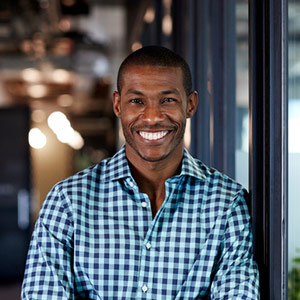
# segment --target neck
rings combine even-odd
[[[126,145],[126,155],[129,162],[131,171],[134,178],[136,182],[143,181],[151,182],[154,184],[164,181],[173,176],[179,174],[184,151],[183,146],[176,149],[169,155],[161,160],[153,161],[148,160],[143,158],[130,148],[130,146]]]
[[[183,155],[183,147],[180,151],[176,151],[177,153],[160,161],[156,161],[154,162],[145,160],[139,156],[131,157],[127,151],[127,158],[128,158],[131,171],[133,177],[138,185],[141,192],[147,194],[151,202],[152,210],[154,216],[160,207],[163,202],[165,198],[165,181],[169,178],[180,173],[181,167],[181,163]]]

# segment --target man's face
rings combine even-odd
[[[115,114],[120,118],[126,142],[126,151],[128,159],[141,159],[154,162],[163,160],[172,157],[176,158],[181,157],[183,150],[183,139],[187,117],[191,117],[196,109],[197,103],[197,96],[196,92],[191,93],[188,98],[186,94],[183,85],[182,72],[180,68],[174,67],[140,66],[128,66],[123,74],[121,89],[120,93],[114,92],[113,98],[114,110]]]

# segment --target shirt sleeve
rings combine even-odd
[[[53,299],[73,299],[73,289],[72,258],[73,247],[72,244],[73,226],[72,215],[70,209],[70,205],[65,197],[60,194],[57,188],[54,188],[49,194],[45,200],[38,219],[35,226],[30,245],[27,259],[21,295],[21,300],[28,299],[46,300]]]
[[[224,233],[224,238],[222,244],[222,249],[218,267],[211,287],[211,299],[217,300],[227,300],[225,299],[236,300],[244,299],[251,300],[255,300],[259,299],[259,278],[258,269],[253,257],[251,222],[245,198],[246,191],[242,191],[236,198],[231,209],[228,212],[226,225]]]

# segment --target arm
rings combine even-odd
[[[70,208],[70,204],[59,192],[55,187],[49,194],[43,205],[34,230],[28,254],[21,296],[22,299],[36,299],[40,300],[59,299],[73,299],[73,286],[72,259],[73,245],[72,247],[73,224]]]
[[[221,256],[219,262],[218,268],[214,277],[211,288],[211,299],[217,300],[218,299],[223,300],[227,299],[234,300],[240,299],[255,300],[259,299],[259,288],[258,271],[257,266],[253,259],[252,239],[251,224],[247,206],[245,200],[245,191],[238,194],[227,216],[227,220],[223,239]]]

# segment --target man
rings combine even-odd
[[[122,125],[126,143],[116,155],[59,183],[52,189],[44,203],[36,224],[28,256],[22,291],[23,299],[202,299],[258,299],[258,274],[252,251],[252,239],[248,212],[245,200],[245,190],[231,179],[215,170],[207,167],[190,155],[183,144],[186,120],[194,114],[198,100],[197,94],[192,88],[189,67],[182,58],[166,48],[150,46],[136,51],[127,57],[119,69],[117,90],[113,95],[113,108]]]

